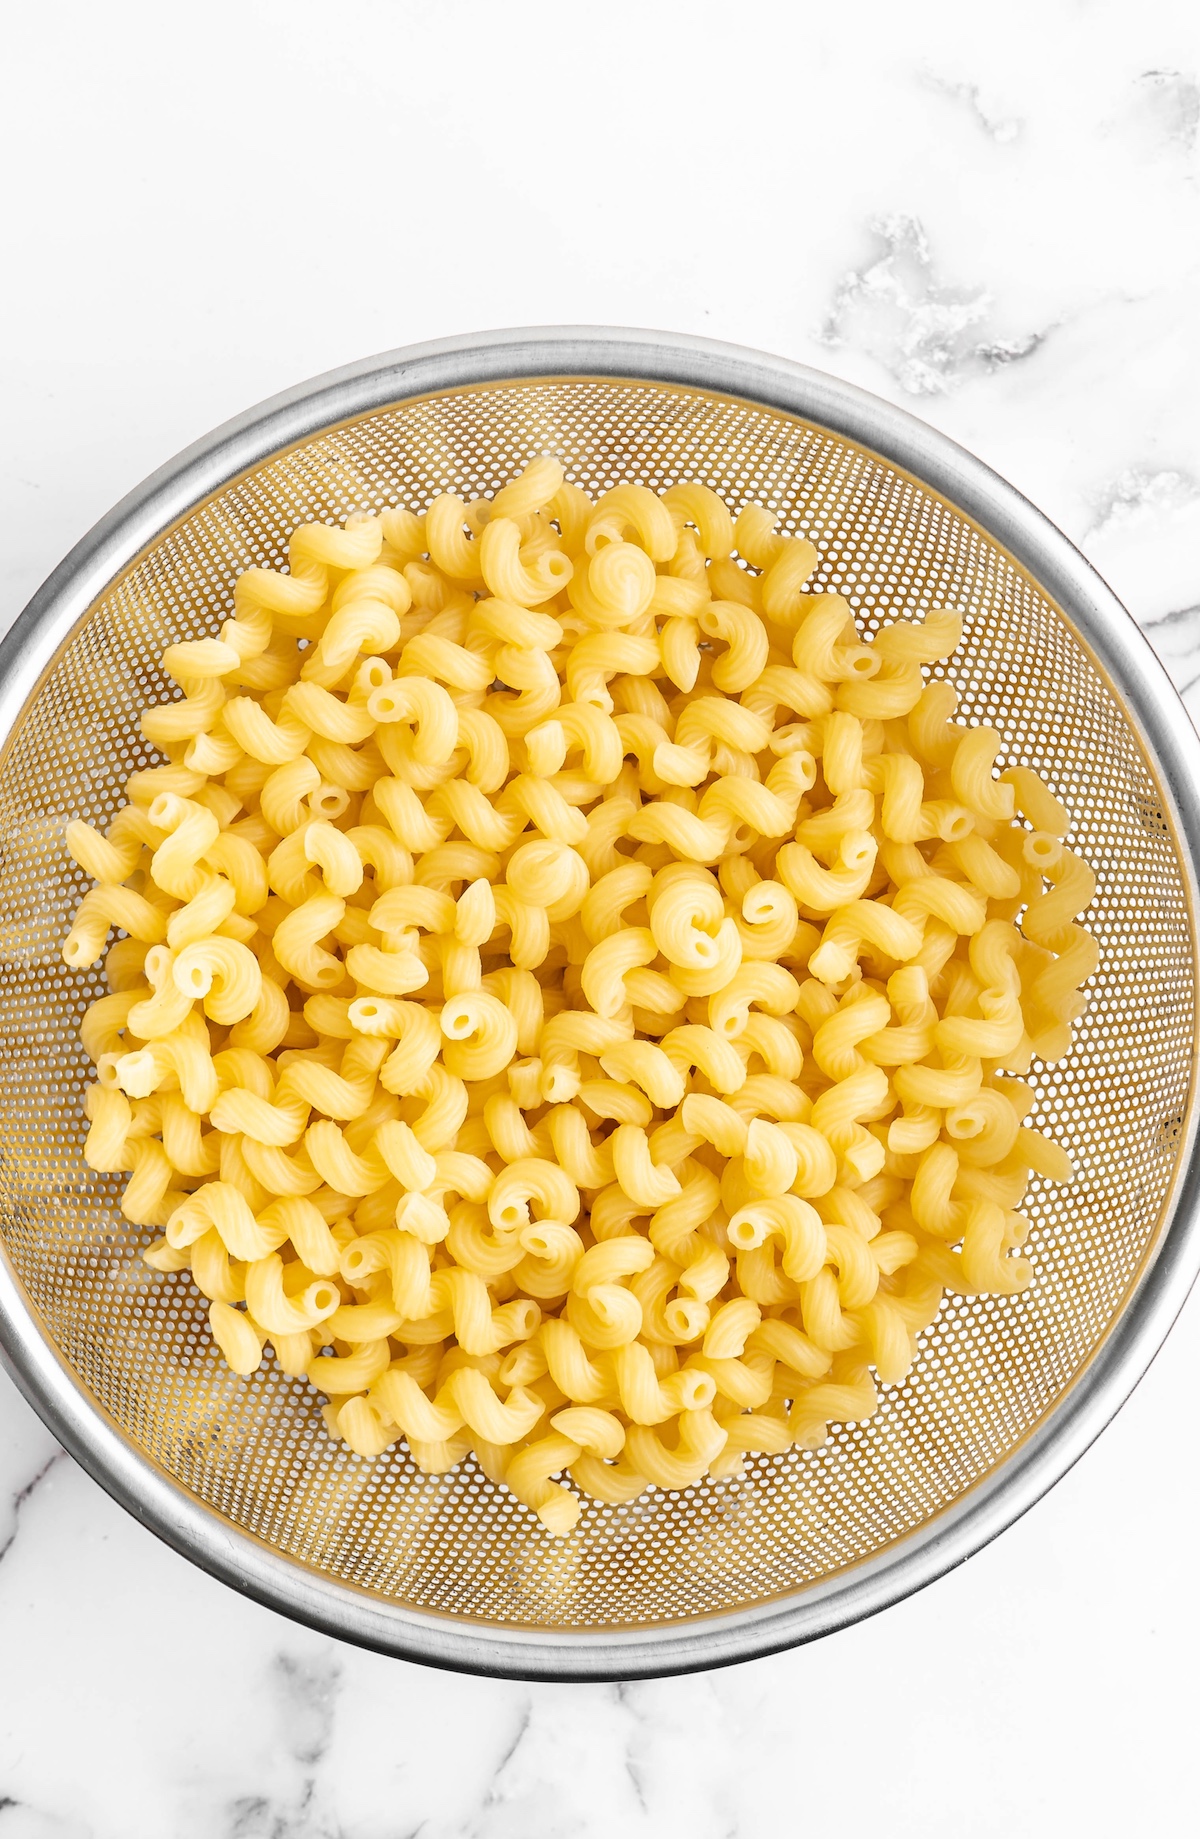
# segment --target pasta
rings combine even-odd
[[[78,971],[105,959],[108,987],[81,1027],[97,1076],[86,1097],[88,1164],[127,1177],[122,1212],[157,1235],[143,1257],[168,1282],[190,1280],[208,1300],[212,1339],[236,1374],[250,1375],[267,1355],[321,1393],[328,1432],[368,1459],[403,1441],[420,1470],[442,1473],[470,1453],[556,1536],[570,1532],[585,1496],[611,1504],[743,1473],[746,1455],[821,1446],[832,1423],[865,1420],[905,1377],[946,1293],[1014,1295],[1032,1280],[1021,1204],[1031,1176],[1069,1181],[1070,1160],[1030,1124],[1029,1066],[1065,1053],[1098,952],[1079,920],[1096,878],[1066,843],[1070,814],[1027,766],[999,767],[1001,736],[955,720],[956,692],[923,672],[956,649],[961,619],[944,609],[863,635],[842,595],[810,589],[817,551],[757,504],[732,513],[704,484],[620,485],[593,502],[546,454],[489,500],[438,495],[422,516],[401,508],[295,531],[285,572],[246,570],[221,633],[169,646],[162,664],[181,692],[142,718],[163,763],[133,776],[106,834],[76,820],[66,842],[95,885],[80,902],[61,954]]]

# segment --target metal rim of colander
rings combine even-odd
[[[649,1628],[559,1631],[500,1625],[417,1611],[315,1573],[237,1527],[189,1494],[125,1435],[73,1373],[42,1325],[0,1242],[0,1351],[21,1390],[67,1449],[116,1500],[176,1550],[242,1593],[334,1636],[408,1659],[481,1674],[551,1680],[633,1679],[735,1663],[814,1639],[887,1607],[967,1559],[1021,1515],[1070,1468],[1123,1403],[1150,1363],[1187,1296],[1200,1263],[1200,1160],[1193,1155],[1197,1109],[1194,1065],[1187,1120],[1163,1227],[1124,1306],[1086,1368],[1022,1443],[955,1503],[879,1553],[802,1590],[744,1609]],[[0,648],[0,750],[6,750],[23,710],[75,626],[115,578],[190,510],[248,470],[330,428],[412,398],[508,381],[578,376],[661,382],[762,405],[831,431],[905,471],[982,527],[1059,607],[1114,688],[1157,777],[1175,837],[1193,916],[1200,849],[1200,742],[1168,676],[1127,611],[1082,555],[1044,516],[982,462],[918,419],[848,383],[773,356],[704,339],[640,330],[570,327],[504,330],[419,345],[377,356],[298,386],[230,421],[168,463],[114,508],[68,555],[21,614]]]

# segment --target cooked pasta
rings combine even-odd
[[[323,1395],[327,1430],[367,1460],[404,1441],[417,1468],[439,1474],[471,1454],[556,1536],[571,1532],[586,1497],[608,1504],[742,1474],[747,1455],[819,1447],[833,1423],[866,1419],[905,1377],[946,1293],[1014,1295],[1032,1280],[1021,1204],[1031,1176],[1070,1180],[1070,1160],[1031,1125],[1030,1063],[1065,1053],[1098,952],[1078,918],[1096,891],[1092,870],[1067,844],[1070,814],[1027,766],[998,770],[1002,736],[955,720],[956,692],[922,673],[955,650],[962,622],[944,609],[864,635],[841,594],[812,590],[817,551],[757,504],[732,513],[706,485],[619,485],[594,502],[545,454],[489,501],[440,494],[420,516],[401,508],[295,531],[285,573],[248,569],[220,635],[171,645],[162,663],[182,695],[146,711],[142,728],[164,763],[134,775],[106,834],[76,820],[66,842],[95,885],[82,899],[61,953],[77,971],[105,959],[110,991],[85,1016],[81,1038],[97,1069],[85,1103],[89,1166],[126,1176],[124,1216],[157,1234],[143,1255],[165,1284],[190,1280],[208,1301],[212,1339],[236,1374],[251,1375],[267,1355]]]

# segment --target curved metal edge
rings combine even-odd
[[[322,1579],[221,1519],[150,1462],[102,1411],[42,1329],[6,1254],[0,1254],[0,1347],[20,1389],[72,1454],[109,1493],[168,1544],[238,1591],[336,1637],[425,1664],[497,1676],[553,1681],[645,1678],[733,1664],[812,1640],[889,1606],[963,1562],[1018,1518],[1077,1461],[1142,1377],[1189,1293],[1200,1265],[1200,1167],[1193,1156],[1197,1112],[1195,1066],[1187,1132],[1165,1230],[1117,1323],[1083,1374],[1002,1467],[939,1516],[865,1563],[777,1603],[650,1630],[556,1634],[465,1623],[408,1610]],[[189,508],[274,453],[329,427],[417,395],[535,376],[612,376],[671,383],[755,402],[828,428],[901,467],[974,519],[1063,607],[1102,668],[1118,681],[1169,804],[1195,911],[1200,839],[1200,742],[1166,672],[1125,608],[1072,544],[1016,490],[972,455],[916,418],[847,383],[764,353],[660,332],[586,328],[515,329],[421,345],[370,359],[299,386],[236,418],[181,454],[120,503],[72,550],[25,609],[0,647],[0,747],[7,741],[49,658],[112,579]]]

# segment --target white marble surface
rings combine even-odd
[[[68,3],[8,13],[11,68],[0,125],[7,245],[22,252],[1,305],[4,618],[10,617],[77,536],[143,474],[216,422],[297,379],[381,348],[481,326],[567,320],[659,325],[759,345],[836,371],[927,416],[1004,472],[1079,542],[1141,620],[1200,714],[1200,28],[1191,0],[1021,0],[979,5],[610,4],[588,8],[366,0],[346,11],[305,0],[214,0],[175,7]],[[1193,1555],[1200,1486],[1194,1393],[1200,1302],[1194,1298],[1148,1379],[1095,1449],[1018,1528],[926,1594],[819,1646],[717,1675],[626,1688],[551,1688],[443,1677],[339,1646],[240,1600],[155,1542],[64,1456],[5,1379],[0,1381],[0,1839],[588,1839],[611,1830],[702,1839],[813,1831],[949,1839],[1194,1830],[1194,1651],[1200,1636],[1200,1583]]]

